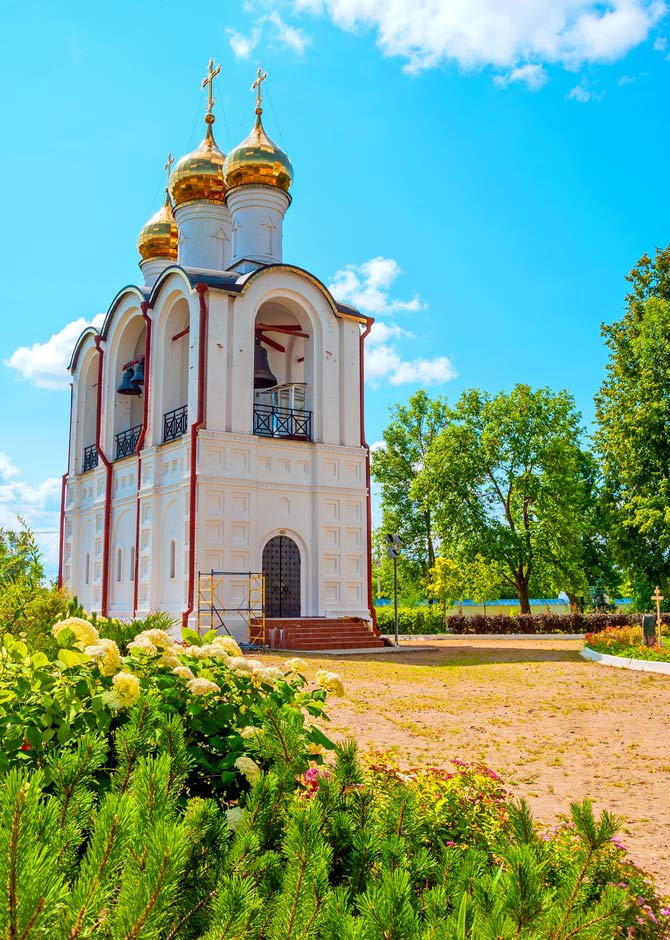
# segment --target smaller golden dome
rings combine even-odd
[[[142,260],[165,259],[176,260],[178,251],[178,228],[174,216],[167,189],[165,203],[158,212],[154,214],[142,228],[138,238],[137,247]]]
[[[223,165],[223,175],[227,191],[241,185],[265,185],[278,188],[287,193],[293,182],[293,169],[289,158],[267,135],[262,125],[260,109],[258,107],[255,127],[246,139],[230,152]]]
[[[206,136],[196,150],[182,157],[175,165],[171,175],[169,184],[171,197],[176,207],[193,201],[224,202],[225,188],[222,170],[226,155],[217,147],[212,131],[213,115],[208,114],[205,119],[208,125]]]

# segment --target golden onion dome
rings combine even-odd
[[[178,230],[167,190],[165,202],[161,209],[150,218],[141,230],[138,238],[137,247],[142,260],[163,259],[176,260],[178,249]]]
[[[261,122],[261,108],[256,108],[257,117],[255,127],[245,140],[230,152],[224,163],[223,172],[226,189],[230,190],[240,185],[265,185],[278,188],[288,193],[293,181],[293,169],[289,158],[267,135]]]
[[[208,125],[205,138],[197,148],[177,161],[171,174],[169,184],[171,197],[176,207],[195,201],[205,201],[223,204],[226,190],[222,170],[226,156],[218,147],[214,139],[212,128],[214,116],[208,113],[205,118]]]

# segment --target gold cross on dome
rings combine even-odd
[[[168,181],[171,173],[171,168],[175,161],[175,159],[169,151],[166,165],[165,163],[164,167],[165,172],[166,170]]]
[[[216,76],[220,73],[220,65],[217,65],[214,69],[214,60],[211,58],[208,65],[208,75],[201,83],[201,88],[208,87],[208,100],[207,111],[206,113],[211,115],[215,99],[212,95],[213,81]]]
[[[257,110],[261,110],[262,97],[261,92],[262,86],[262,82],[267,79],[267,72],[262,72],[260,66],[257,71],[257,79],[252,83],[251,88],[253,91],[255,88],[257,94],[256,105]]]

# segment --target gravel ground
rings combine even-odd
[[[361,750],[392,750],[402,763],[447,766],[452,758],[483,762],[502,776],[513,795],[527,798],[537,818],[550,824],[569,809],[570,801],[591,797],[597,810],[608,809],[622,819],[621,837],[635,861],[654,875],[661,890],[670,891],[670,725],[669,719],[670,677],[615,669],[584,661],[579,655],[583,640],[572,638],[472,638],[463,636],[440,639],[422,637],[401,641],[407,653],[328,656],[297,654],[268,654],[260,657],[269,662],[297,655],[309,662],[308,678],[320,667],[339,672],[345,685],[345,698],[329,698],[327,733],[334,738],[356,735]]]

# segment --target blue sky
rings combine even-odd
[[[588,424],[607,358],[598,327],[621,316],[626,274],[642,253],[670,242],[670,196],[667,179],[670,127],[667,117],[670,70],[667,9],[656,0],[466,0],[227,0],[191,14],[176,0],[52,5],[43,1],[5,10],[0,48],[2,167],[0,197],[5,223],[0,230],[1,384],[5,435],[0,447],[0,525],[11,525],[18,510],[40,531],[56,530],[59,484],[66,462],[69,397],[63,366],[78,329],[105,310],[120,287],[140,280],[135,243],[141,225],[161,204],[166,153],[182,156],[202,138],[204,97],[199,85],[211,56],[221,65],[215,103],[217,143],[226,151],[245,137],[253,121],[252,79],[259,64],[268,72],[264,119],[267,132],[289,152],[295,171],[293,201],[284,224],[284,258],[314,272],[340,296],[377,317],[379,326],[368,353],[367,440],[379,440],[392,403],[403,402],[419,387],[454,398],[471,385],[495,391],[521,382],[571,390]],[[55,537],[42,538],[50,567],[55,561]]]

